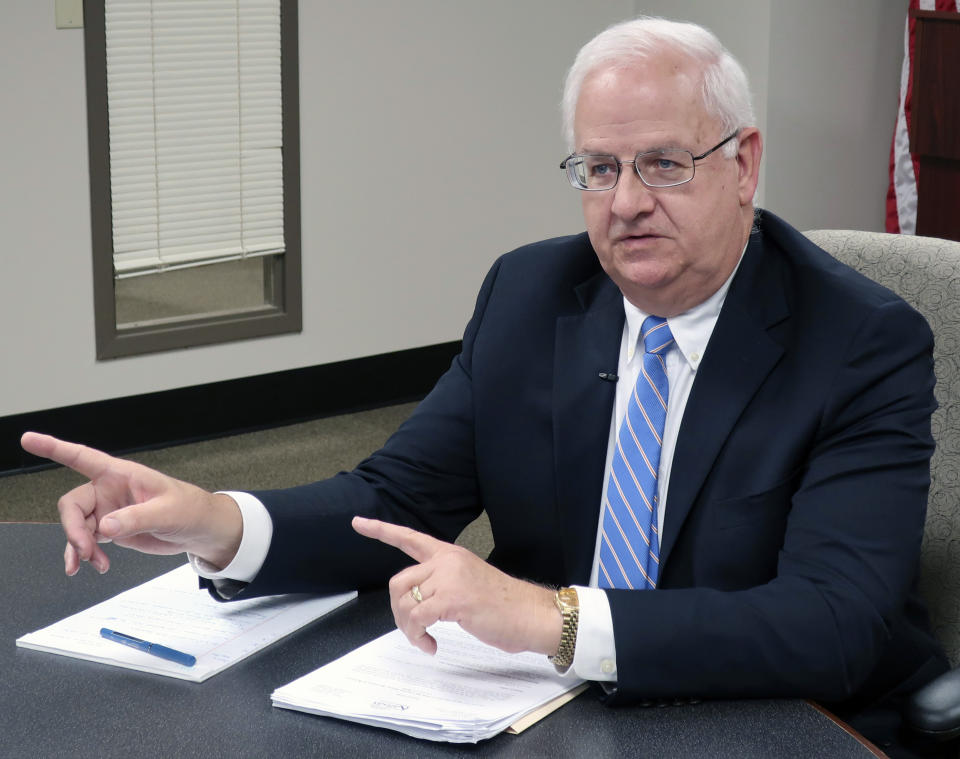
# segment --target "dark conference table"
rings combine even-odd
[[[358,599],[200,684],[15,647],[16,638],[81,610],[183,563],[185,557],[151,557],[107,545],[113,568],[103,577],[85,565],[77,576],[67,579],[62,570],[63,537],[58,525],[0,524],[0,555],[3,559],[0,678],[0,757],[153,757],[380,756],[615,757],[632,756],[709,757],[869,757],[883,754],[803,700],[707,701],[679,706],[604,708],[594,687],[520,735],[500,735],[476,745],[431,743],[386,730],[272,707],[271,691],[393,628],[386,592],[361,593]]]

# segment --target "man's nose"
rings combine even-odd
[[[653,190],[643,183],[632,163],[626,163],[622,166],[618,183],[613,189],[614,197],[611,208],[612,213],[622,219],[629,220],[641,214],[648,213],[652,211],[656,203]]]

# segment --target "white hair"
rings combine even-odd
[[[696,24],[645,16],[613,25],[596,36],[581,48],[566,77],[562,102],[563,135],[570,151],[575,150],[574,135],[574,116],[582,84],[590,73],[602,67],[624,68],[635,62],[644,60],[663,50],[672,50],[699,64],[702,74],[701,92],[706,112],[719,121],[724,136],[746,126],[753,126],[755,121],[747,76],[741,65],[723,46],[712,32]],[[737,151],[737,141],[733,140],[722,149],[728,158]]]

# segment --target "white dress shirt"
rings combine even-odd
[[[673,456],[680,425],[692,384],[739,263],[720,289],[704,302],[679,316],[668,318],[668,324],[676,343],[665,357],[669,389],[668,405],[659,468],[658,534],[662,535]],[[579,625],[574,660],[568,673],[587,680],[613,681],[617,679],[615,643],[611,613],[606,593],[597,587],[601,525],[603,517],[603,493],[601,504],[590,587],[576,586],[580,603]],[[232,562],[220,571],[195,556],[189,557],[196,572],[203,577],[223,581],[224,591],[236,581],[249,582],[256,576],[266,557],[272,536],[272,521],[264,505],[250,493],[227,491],[240,507],[244,526],[241,544]],[[611,420],[605,469],[608,478],[620,422],[624,416],[629,396],[641,368],[643,348],[639,345],[641,326],[647,316],[624,298],[625,320],[620,351],[615,404]]]
[[[605,469],[607,473],[603,488],[594,557],[589,587],[577,586],[580,608],[577,642],[571,670],[580,678],[599,681],[613,681],[617,680],[616,653],[611,614],[606,593],[597,587],[600,547],[605,494],[620,424],[624,418],[631,393],[642,366],[643,347],[641,339],[641,327],[648,314],[641,311],[624,298],[625,320],[620,351],[615,403],[611,420]],[[716,293],[695,308],[666,320],[676,343],[665,356],[669,393],[658,474],[658,534],[662,535],[674,451],[682,418],[695,377],[736,269]]]

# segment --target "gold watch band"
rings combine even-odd
[[[555,604],[560,612],[563,620],[560,644],[556,654],[548,658],[560,673],[565,673],[573,663],[577,638],[579,615],[579,599],[575,588],[560,588],[556,593],[554,599]]]

